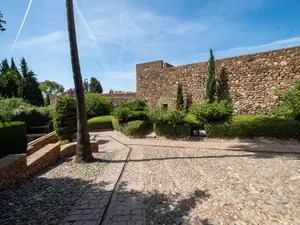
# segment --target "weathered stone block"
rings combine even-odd
[[[20,181],[21,180],[26,177],[27,173],[27,169],[26,154],[12,154],[0,159],[0,189],[5,188]]]

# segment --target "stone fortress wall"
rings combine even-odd
[[[221,98],[225,98],[229,99],[234,103],[235,109],[235,114],[267,114],[271,112],[273,107],[277,101],[274,93],[277,88],[284,84],[285,85],[293,84],[300,79],[300,46],[288,48],[222,59],[215,61],[216,67],[216,75],[220,87],[218,94]],[[204,99],[206,79],[208,71],[208,62],[202,62],[178,66],[173,66],[160,60],[159,61],[137,64],[136,69],[137,98],[145,98],[150,106],[165,104],[172,105],[176,98],[177,86],[179,80],[182,84],[185,98],[191,98],[193,102]]]

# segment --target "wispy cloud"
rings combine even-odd
[[[29,3],[29,4],[25,13],[23,20],[19,29],[16,37],[12,47],[12,51],[14,50],[15,46],[21,32],[25,22],[31,6],[32,2],[32,0],[30,0]]]
[[[26,39],[18,42],[15,47],[18,48],[26,49],[31,48],[41,48],[45,50],[53,51],[58,52],[66,52],[68,46],[66,33],[61,31],[55,31],[57,32],[50,33],[42,36]]]

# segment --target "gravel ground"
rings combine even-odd
[[[103,163],[99,161],[89,164],[75,164],[73,161],[74,157],[61,159],[55,164],[49,167],[37,174],[31,177],[21,184],[12,188],[1,191],[0,196],[1,201],[0,208],[0,225],[21,225],[26,224],[35,225],[33,224],[41,225],[60,224],[75,204],[79,196],[84,192],[91,182],[101,175],[107,163]],[[94,154],[96,159],[109,159],[113,158],[114,153],[107,153],[103,154]]]
[[[300,155],[285,155],[258,153],[204,150],[195,149],[151,147],[145,147],[139,151],[144,151],[144,191],[147,207],[146,218],[147,224],[300,224]]]

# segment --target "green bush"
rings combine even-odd
[[[121,131],[127,136],[139,136],[144,134],[148,132],[151,127],[151,125],[152,125],[150,121],[136,120],[135,121],[131,121],[127,123],[122,124],[121,127]]]
[[[195,115],[198,121],[199,120],[200,121],[204,119],[208,121],[208,122],[225,120],[231,116],[233,112],[233,108],[231,104],[227,101],[225,100],[220,101],[222,102],[217,102],[209,103],[209,101],[206,101],[202,103],[194,103],[190,105],[189,111],[190,113]]]
[[[22,122],[9,122],[11,123],[5,122],[7,123],[0,123],[0,141],[1,145],[0,152],[0,158],[7,156],[5,155],[13,154],[26,153],[27,149],[26,124]]]
[[[300,139],[300,122],[295,120],[264,116],[233,116],[232,119],[222,123],[220,122],[209,123],[205,125],[205,129],[207,137],[216,138],[242,138],[263,137],[286,138],[291,138]]]
[[[135,120],[147,120],[147,113],[146,104],[144,101],[138,100],[135,100],[124,103],[123,103],[117,107],[115,109],[112,113],[113,116],[122,123],[124,123]]]
[[[41,126],[49,123],[49,121],[53,119],[53,115],[52,108],[48,107],[36,107],[32,106],[27,108],[22,107],[14,110],[11,120],[14,121],[21,121],[26,123],[27,128],[30,128],[30,126]]]
[[[121,131],[121,129],[120,125],[119,120],[113,117],[112,119],[112,123],[114,130],[119,131]]]
[[[282,86],[281,90],[278,90],[276,94],[277,95],[279,100],[280,100],[279,104],[274,108],[275,115],[293,119],[300,120],[300,81],[299,81],[294,85],[287,88],[285,87],[287,86]]]
[[[49,121],[48,128],[48,132],[53,132],[54,130],[54,120],[50,120],[52,121]]]
[[[71,95],[66,95],[59,97],[57,100],[56,107],[54,128],[56,133],[60,140],[64,140],[73,141],[71,140],[75,137],[77,130],[77,120],[76,103],[75,98]]]
[[[95,93],[86,93],[85,96],[86,110],[88,118],[97,117],[95,116],[109,115],[112,109],[112,105],[110,101],[105,97]]]
[[[179,110],[167,109],[161,107],[157,107],[150,110],[149,115],[149,117],[152,123],[155,124],[167,124],[171,126],[174,126],[178,124],[182,124],[186,123],[185,118],[186,114],[182,111]]]
[[[19,109],[27,108],[31,108],[32,106],[23,99],[21,98],[6,98],[4,99],[0,99],[0,121],[4,122],[8,122],[12,120],[14,110]]]
[[[179,124],[173,125],[175,126],[165,123],[162,123],[158,124],[154,124],[154,133],[160,136],[171,137],[185,137],[190,135],[190,126],[187,124]]]
[[[146,102],[144,100],[140,100],[138,99],[136,100],[129,101],[124,103],[123,103],[118,107],[122,107],[129,108],[130,111],[142,111],[146,109]]]
[[[95,117],[91,119],[88,120],[88,126],[89,130],[112,130],[113,128],[112,121],[113,117],[111,116],[98,116],[100,117]]]
[[[151,120],[154,125],[154,130],[156,134],[160,136],[173,137],[182,137],[189,136],[191,132],[191,127],[194,128],[200,129],[204,126],[202,121],[198,121],[195,116],[191,114],[187,114],[183,111],[176,110],[170,109],[166,109],[159,107],[152,109],[149,114],[149,116]]]
[[[204,125],[203,120],[199,121],[194,114],[188,113],[185,118],[186,123],[190,125],[192,129],[202,130],[204,129]]]

